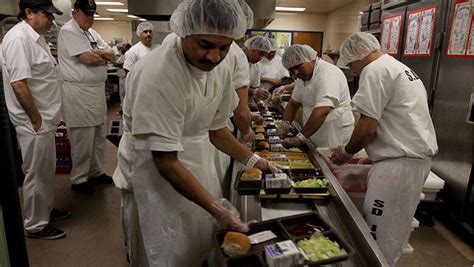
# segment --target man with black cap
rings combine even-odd
[[[58,54],[60,65],[60,70],[63,80],[63,116],[67,125],[69,138],[71,145],[71,151],[73,167],[71,175],[72,190],[81,194],[92,195],[95,191],[93,184],[113,184],[112,178],[103,172],[103,165],[106,128],[105,129],[106,115],[105,82],[107,78],[107,70],[106,63],[115,59],[114,52],[98,33],[91,28],[96,10],[96,3],[92,0],[76,0],[72,14],[73,18],[61,28],[58,38]]]
[[[50,222],[69,217],[69,212],[52,209],[55,190],[55,166],[56,162],[55,139],[55,131],[59,122],[61,105],[61,91],[56,60],[52,55],[43,35],[52,27],[54,18],[53,13],[62,15],[61,11],[54,6],[51,0],[21,0],[19,4],[20,10],[18,18],[21,22],[14,26],[4,37],[1,52],[3,58],[2,67],[5,97],[10,119],[15,127],[23,161],[22,168],[25,175],[23,187],[24,204],[23,208],[25,233],[27,237],[43,239],[58,239],[66,236],[65,232],[53,226]]]

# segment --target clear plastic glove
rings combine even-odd
[[[281,86],[277,88],[273,91],[273,94],[284,94],[286,91],[286,86]]]
[[[240,140],[243,142],[241,143],[246,143],[253,142],[255,139],[255,134],[253,130],[249,127],[246,131],[241,133]]]
[[[252,121],[254,121],[256,125],[263,125],[264,121],[264,119],[261,115],[256,113],[252,113],[251,118]]]
[[[281,121],[280,125],[277,127],[276,134],[278,136],[282,139],[285,138],[290,128],[290,122],[288,121]]]
[[[240,220],[240,215],[236,208],[226,199],[221,198],[213,202],[208,208],[208,210],[217,221],[220,227],[228,229],[232,229],[241,232],[248,232],[249,228],[248,225],[253,222],[245,223]]]
[[[262,170],[267,170],[273,173],[273,174],[281,172],[281,168],[279,165],[275,164],[274,163],[262,158],[261,158],[255,163],[254,167],[259,169]]]
[[[270,97],[270,93],[266,90],[262,88],[257,88],[254,93],[254,97],[257,101],[264,100],[265,100]]]
[[[273,105],[277,105],[281,104],[282,100],[281,94],[277,93],[273,93],[272,97],[271,101],[272,99],[272,103]]]
[[[334,148],[330,148],[331,154],[329,157],[330,160],[335,164],[340,165],[345,163],[352,159],[353,155],[346,152],[344,147],[340,146]]]
[[[286,138],[282,141],[282,145],[286,148],[297,147],[301,146],[304,143],[297,137],[292,137],[290,138]]]
[[[263,101],[258,101],[257,103],[257,107],[260,113],[261,114],[265,114],[268,110],[268,108],[265,102]]]

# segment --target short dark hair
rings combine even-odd
[[[36,6],[37,7],[21,7],[18,16],[17,14],[17,19],[20,21],[22,21],[26,19],[26,9],[29,8],[34,13],[35,13],[42,9],[41,8]]]

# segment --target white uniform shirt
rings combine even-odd
[[[91,29],[87,31],[82,30],[74,19],[70,19],[60,30],[58,37],[58,56],[60,64],[60,71],[64,81],[86,83],[101,83],[106,81],[107,77],[107,69],[106,65],[100,66],[89,66],[80,62],[78,56],[93,49],[94,42],[101,49],[109,49],[110,47],[95,30]]]
[[[61,94],[59,76],[57,68],[57,62],[51,54],[49,47],[43,36],[40,35],[27,23],[23,21],[13,27],[4,37],[1,52],[3,58],[2,67],[5,97],[7,106],[12,123],[16,126],[20,126],[32,123],[28,115],[18,101],[11,85],[12,82],[18,81],[26,79],[26,81],[37,108],[42,117],[43,122],[41,131],[54,131],[59,121],[61,105]]]
[[[245,54],[241,48],[234,42],[232,42],[228,53],[224,61],[229,62],[232,73],[232,82],[235,89],[238,89],[245,86],[249,86],[249,65]]]
[[[327,116],[325,121],[314,135],[313,134],[310,138],[315,145],[319,147],[331,147],[343,144],[350,138],[351,131],[345,136],[340,136],[340,138],[335,138],[335,135],[341,135],[344,127],[350,126],[354,124],[354,118],[351,110],[350,101],[350,95],[346,79],[342,71],[335,66],[320,59],[316,60],[311,80],[305,81],[298,79],[295,83],[295,88],[291,97],[295,101],[303,105],[304,116],[303,116],[305,124],[315,108],[327,106],[333,108]]]
[[[256,88],[260,87],[260,83],[261,73],[260,68],[258,64],[253,64],[249,63],[249,78],[250,80],[249,87]]]
[[[269,60],[265,57],[263,57],[261,61],[258,64],[260,68],[261,72],[261,77],[274,78],[280,79],[284,77],[289,75],[288,71],[283,67],[281,60],[281,56],[277,55],[275,55],[273,59]],[[273,84],[269,82],[262,82],[261,87],[268,90],[273,87],[274,84]]]
[[[352,101],[353,108],[360,113],[377,120],[378,124],[376,135],[366,149],[370,158],[375,161],[391,158],[407,157],[412,158],[428,158],[436,154],[438,150],[434,128],[429,112],[427,101],[427,95],[424,85],[414,72],[405,65],[388,55],[383,55],[365,67],[360,74],[359,88]]]
[[[125,54],[125,59],[123,67],[125,70],[130,71],[135,63],[144,56],[151,51],[154,47],[148,47],[144,45],[140,40],[139,42],[130,48]]]

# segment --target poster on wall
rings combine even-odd
[[[279,49],[285,49],[291,45],[292,44],[291,41],[292,39],[291,32],[272,32],[272,37],[276,40]]]
[[[461,57],[465,57],[467,53],[468,43],[471,25],[472,17],[470,11],[470,4],[469,0],[457,0],[455,6],[453,14],[447,50],[447,56]]]
[[[381,47],[383,52],[393,55],[397,54],[398,52],[399,40],[401,28],[401,22],[402,14],[390,17],[383,20],[382,27]]]
[[[466,54],[468,55],[466,56],[474,57],[474,14],[471,18],[471,24],[470,37],[468,43],[468,49]]]
[[[405,43],[404,56],[431,56],[432,45],[434,33],[434,29],[436,17],[436,6],[430,6],[432,7],[417,10],[409,12],[408,17],[408,25],[406,35]]]

